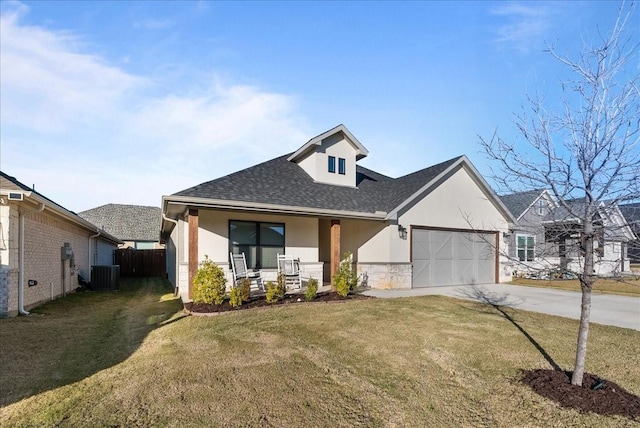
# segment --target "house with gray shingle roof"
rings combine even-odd
[[[250,269],[260,269],[265,280],[276,279],[276,254],[287,254],[299,259],[303,278],[313,277],[321,283],[329,283],[344,255],[351,252],[357,273],[373,288],[406,288],[469,283],[492,283],[512,278],[501,254],[507,249],[502,237],[515,220],[466,156],[460,156],[398,178],[392,178],[361,166],[357,162],[369,155],[368,151],[344,125],[340,125],[309,140],[295,151],[220,178],[202,183],[163,198],[161,237],[166,244],[168,276],[185,300],[190,298],[190,284],[199,262],[207,255],[230,275],[229,266],[230,253],[244,253]]]
[[[513,226],[509,235],[509,254],[514,270],[519,273],[536,276],[547,274],[553,270],[576,272],[582,272],[583,260],[581,242],[581,217],[584,212],[584,199],[565,200],[562,204],[555,201],[548,190],[537,189],[500,196],[501,200],[509,209],[517,221]],[[630,271],[628,252],[628,245],[635,238],[616,203],[602,202],[598,206],[595,222],[596,228],[595,270],[597,274],[606,275]]]
[[[160,238],[160,227],[161,211],[160,207],[117,204],[110,203],[102,206],[91,209],[78,213],[79,216],[96,225],[110,234],[117,237],[124,242],[122,248],[147,249],[164,248],[159,242]]]
[[[628,253],[629,259],[634,263],[640,263],[640,203],[631,203],[618,206],[621,212],[630,228],[631,228],[635,235],[634,239],[629,242]]]

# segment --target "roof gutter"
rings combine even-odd
[[[19,250],[18,295],[18,311],[20,315],[30,315],[24,308],[24,249],[25,245],[24,228],[24,224],[25,216],[28,215],[41,212],[45,209],[45,202],[40,202],[40,206],[36,209],[25,212],[19,211]]]

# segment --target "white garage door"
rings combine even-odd
[[[495,244],[495,233],[486,233],[459,231],[420,229],[412,229],[412,240],[413,288],[447,285],[495,283],[495,259],[496,255]]]

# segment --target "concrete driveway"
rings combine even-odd
[[[384,290],[372,289],[363,293],[372,296],[386,298],[431,295],[439,295],[491,303],[504,306],[575,319],[579,319],[580,314],[581,296],[579,292],[529,287],[506,284],[484,284],[480,285],[435,287],[406,290]],[[633,329],[640,331],[640,297],[632,297],[592,293],[591,322]]]

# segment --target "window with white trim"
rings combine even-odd
[[[534,261],[535,236],[531,235],[517,235],[516,239],[517,245],[517,254],[519,261]]]

